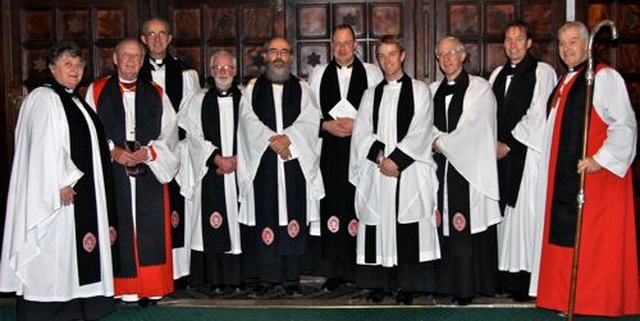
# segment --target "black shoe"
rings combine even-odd
[[[382,288],[377,288],[373,290],[366,296],[366,301],[375,303],[379,303],[383,301],[385,297],[385,293]]]
[[[329,292],[336,290],[339,286],[347,282],[346,281],[340,277],[334,277],[332,278],[328,278],[324,284],[323,283],[322,289]]]
[[[533,298],[529,296],[527,292],[525,291],[514,291],[510,296],[513,301],[518,302],[527,302],[532,300]]]
[[[160,299],[141,298],[138,302],[139,307],[143,307],[156,306],[158,302]]]
[[[473,300],[473,297],[455,297],[451,300],[455,303],[460,306],[466,306],[470,304]]]
[[[413,293],[411,292],[404,291],[400,290],[396,295],[396,304],[412,305],[413,301]]]
[[[295,298],[302,297],[302,292],[301,288],[297,285],[290,285],[285,287],[285,291],[288,297],[291,298]]]
[[[249,298],[256,299],[261,299],[265,297],[267,293],[271,290],[271,286],[259,285],[257,285],[252,292],[247,295]]]

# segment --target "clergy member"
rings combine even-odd
[[[395,292],[397,303],[412,304],[414,292],[434,292],[436,283],[434,261],[440,257],[435,217],[437,188],[436,166],[433,160],[430,139],[433,127],[433,115],[431,94],[426,84],[418,80],[411,79],[403,70],[405,51],[399,36],[387,36],[381,37],[376,46],[376,55],[384,75],[384,80],[364,93],[353,131],[349,167],[349,180],[355,187],[355,208],[359,223],[357,227],[357,263],[356,286],[373,289],[368,298],[375,302],[380,302],[388,292]]]
[[[569,69],[558,82],[550,102],[542,170],[544,202],[540,208],[545,214],[544,227],[540,242],[542,248],[537,297],[538,307],[567,313],[568,306],[576,226],[577,200],[580,173],[586,173],[579,259],[574,314],[613,317],[640,314],[640,288],[631,165],[636,156],[637,125],[624,80],[613,68],[604,64],[596,64],[591,113],[587,141],[587,157],[582,159],[583,127],[586,82],[585,75],[588,52],[589,32],[582,22],[567,22],[558,31],[560,57]]]
[[[234,79],[236,75],[236,58],[227,51],[217,51],[211,56],[209,68],[213,83],[211,88],[205,89],[186,99],[178,116],[179,126],[186,131],[186,157],[181,160],[181,169],[176,179],[180,184],[186,199],[186,216],[192,221],[187,224],[193,227],[190,245],[192,250],[191,260],[190,285],[195,286],[210,285],[217,293],[226,293],[238,289],[241,281],[240,270],[241,241],[238,220],[238,204],[236,179],[237,157],[237,142],[236,137],[239,105],[241,93]]]
[[[162,87],[171,102],[176,114],[183,100],[197,91],[200,87],[197,71],[189,67],[187,63],[172,56],[168,51],[168,47],[172,39],[169,23],[164,19],[160,18],[152,18],[143,23],[140,39],[147,48],[147,53],[140,71],[140,77],[154,82]],[[180,193],[180,187],[174,179],[169,185],[171,213],[171,230],[172,238],[174,279],[178,279],[189,274],[191,227],[186,224],[184,198]],[[178,149],[174,152],[182,157],[186,157],[186,151],[183,147],[184,143],[180,143]],[[184,133],[179,129],[179,137],[182,142],[184,138]]]
[[[0,292],[16,292],[17,320],[48,320],[99,319],[114,309],[113,271],[117,272],[117,255],[112,269],[112,253],[116,255],[118,234],[116,228],[109,150],[103,127],[97,115],[75,91],[82,78],[85,65],[81,48],[72,43],[59,43],[50,48],[47,58],[48,66],[53,78],[43,86],[32,91],[25,99],[21,107],[15,134],[15,152],[9,188],[0,271]]]
[[[506,26],[503,43],[505,52],[508,59],[507,63],[493,71],[489,80],[492,84],[497,103],[497,118],[498,132],[497,153],[501,211],[504,217],[498,228],[498,241],[499,285],[516,301],[529,300],[529,281],[533,258],[534,244],[533,240],[536,221],[541,220],[543,216],[535,209],[538,173],[546,115],[546,103],[556,83],[556,74],[551,66],[532,57],[528,50],[532,47],[531,30],[529,24],[523,21],[515,21]]]
[[[434,130],[433,141],[434,157],[438,167],[438,178],[439,182],[437,223],[441,243],[442,259],[437,262],[438,292],[445,295],[452,295],[458,305],[468,305],[478,293],[491,296],[495,294],[497,278],[497,244],[496,225],[501,220],[496,159],[496,102],[490,84],[482,78],[468,74],[462,66],[466,58],[465,46],[456,37],[446,37],[439,42],[435,51],[439,66],[445,77],[442,81],[431,83],[430,88],[434,96]]]
[[[306,82],[302,82],[290,73],[293,52],[289,41],[280,37],[275,37],[265,44],[263,57],[267,64],[265,73],[247,86],[241,99],[238,129],[238,166],[237,171],[241,202],[239,220],[251,235],[242,245],[244,259],[243,265],[245,277],[255,277],[262,285],[255,290],[255,296],[263,296],[275,285],[282,285],[290,296],[300,296],[299,279],[304,270],[305,256],[309,233],[319,234],[319,201],[325,195],[319,165],[320,141],[318,136],[320,113],[313,100],[312,94]]]
[[[317,253],[312,253],[318,260],[314,273],[328,278],[322,288],[330,291],[336,289],[341,283],[354,282],[357,223],[354,206],[354,187],[348,181],[349,151],[354,118],[356,117],[362,95],[367,88],[374,86],[383,79],[379,68],[373,64],[361,62],[355,54],[358,44],[353,30],[350,25],[344,24],[334,28],[331,46],[333,55],[332,61],[315,67],[310,74],[309,83],[317,104],[322,110],[320,136],[322,140],[322,147],[320,163],[326,195],[321,202],[321,238],[312,238]]]
[[[170,226],[167,183],[171,181],[177,172],[179,160],[174,153],[178,141],[176,116],[170,101],[159,86],[138,76],[144,55],[144,47],[136,39],[124,39],[115,48],[113,57],[117,70],[117,74],[97,79],[87,89],[87,102],[95,108],[103,123],[111,148],[112,166],[114,174],[120,243],[121,272],[115,275],[115,294],[125,302],[136,302],[142,298],[141,305],[155,302],[173,291],[173,280]]]

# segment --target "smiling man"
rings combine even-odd
[[[183,60],[177,59],[169,53],[168,49],[172,39],[169,23],[161,18],[152,18],[143,23],[140,39],[148,48],[140,72],[140,77],[154,82],[162,87],[172,104],[174,111],[178,113],[185,98],[195,93],[200,87],[197,71],[192,68]],[[189,246],[192,230],[185,216],[184,198],[180,193],[180,186],[174,179],[169,185],[171,212],[171,228],[174,266],[174,278],[178,279],[189,274],[190,260],[190,251]],[[176,152],[185,157],[184,141]],[[179,138],[183,142],[184,132],[179,129]],[[182,287],[186,282],[177,282]]]
[[[356,55],[358,43],[350,25],[340,25],[334,29],[331,46],[333,58],[329,63],[316,66],[309,75],[309,84],[322,111],[320,135],[322,143],[320,166],[322,172],[326,195],[321,202],[321,237],[311,239],[315,247],[311,253],[316,252],[317,267],[314,272],[328,278],[322,288],[330,291],[336,289],[340,284],[354,281],[357,220],[353,203],[354,197],[354,188],[348,181],[349,152],[353,122],[365,90],[379,83],[382,79],[382,72],[373,64],[362,62]],[[345,106],[349,113],[344,112]]]
[[[586,172],[580,259],[578,264],[577,287],[574,314],[615,317],[640,313],[640,289],[636,239],[636,231],[631,166],[636,154],[637,130],[636,120],[623,79],[617,71],[605,64],[596,64],[590,124],[588,130],[587,157],[581,160],[586,82],[585,75],[588,56],[588,29],[579,21],[565,23],[558,31],[560,57],[569,70],[561,78],[548,105],[549,111],[548,124],[544,142],[541,183],[547,183],[542,186],[539,209],[545,214],[544,229],[541,235],[542,253],[537,298],[537,306],[566,313],[568,308],[574,242],[576,227],[577,197],[581,172]]]
[[[158,300],[173,290],[170,224],[166,184],[172,180],[178,170],[179,162],[174,152],[177,148],[177,131],[176,116],[169,100],[158,85],[138,76],[144,55],[144,49],[141,43],[134,39],[124,39],[116,47],[112,56],[117,69],[117,74],[97,79],[87,89],[87,102],[96,109],[104,125],[106,134],[110,144],[114,177],[120,241],[119,254],[122,265],[121,271],[115,275],[115,293],[125,302],[136,302],[142,299]],[[144,305],[150,301],[145,300],[140,303]]]
[[[497,103],[497,115],[498,135],[497,150],[500,199],[503,220],[498,229],[499,268],[501,272],[499,276],[500,286],[511,295],[513,300],[522,301],[529,299],[529,281],[533,258],[535,222],[543,219],[535,210],[535,202],[539,162],[546,119],[546,103],[556,83],[555,71],[550,65],[535,60],[529,53],[532,43],[530,26],[524,21],[516,21],[509,24],[505,29],[503,46],[508,60],[506,64],[493,71],[489,80],[492,84]]]
[[[496,102],[490,84],[482,78],[468,74],[464,69],[464,62],[467,57],[464,45],[456,37],[446,37],[439,42],[435,53],[441,70],[446,77],[441,81],[432,83],[429,87],[434,94],[434,134],[432,139],[435,159],[438,166],[437,178],[439,182],[437,224],[441,242],[442,260],[437,262],[438,292],[447,295],[453,295],[455,302],[461,305],[469,304],[477,293],[491,296],[496,292],[497,262],[496,225],[501,219],[498,201],[499,197],[496,158]]]
[[[388,293],[395,292],[397,303],[412,304],[414,292],[435,292],[435,268],[432,261],[440,257],[437,233],[434,224],[437,181],[431,147],[429,140],[432,134],[433,113],[430,91],[425,83],[411,78],[402,70],[406,54],[399,37],[390,35],[381,37],[376,46],[377,59],[384,74],[384,80],[364,93],[354,127],[349,162],[349,180],[355,187],[355,209],[359,223],[357,227],[356,286],[372,289],[367,299],[380,303]]]

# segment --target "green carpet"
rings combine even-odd
[[[376,321],[443,320],[457,321],[466,320],[516,320],[520,321],[557,320],[567,320],[558,316],[554,312],[532,308],[444,307],[397,307],[393,306],[377,307],[318,307],[314,308],[260,307],[167,307],[159,306],[144,308],[131,306],[119,308],[103,320],[109,321],[134,320],[139,321],[182,320],[189,321],[198,320],[269,321],[273,320],[282,321]],[[11,306],[0,307],[0,320],[15,320],[15,308]],[[575,321],[600,320],[613,320],[609,318],[575,317]],[[614,320],[640,320],[640,316],[619,318]]]

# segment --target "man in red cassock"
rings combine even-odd
[[[549,103],[548,123],[545,138],[546,147],[542,173],[546,173],[546,186],[542,185],[542,191],[545,215],[541,245],[541,257],[537,297],[538,307],[566,313],[568,309],[576,226],[577,201],[576,197],[579,187],[580,173],[586,172],[584,204],[574,313],[578,315],[594,315],[614,317],[640,313],[640,285],[639,280],[631,167],[636,151],[637,125],[623,78],[613,69],[603,64],[596,64],[588,138],[587,157],[581,160],[586,82],[585,77],[589,35],[586,27],[581,22],[568,22],[558,30],[560,57],[569,69],[560,80]]]

